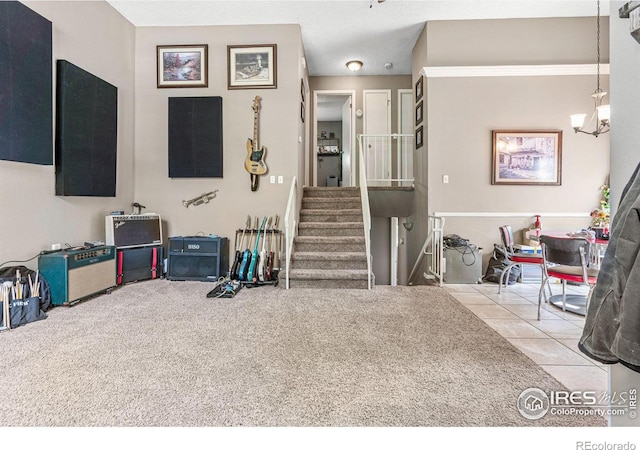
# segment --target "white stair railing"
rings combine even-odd
[[[444,267],[443,260],[443,230],[445,221],[445,217],[435,216],[428,216],[428,235],[412,269],[408,279],[408,284],[411,284],[420,264],[425,256],[431,257],[427,261],[427,271],[423,273],[425,279],[436,279],[441,287],[443,280],[443,271]]]
[[[413,164],[414,136],[410,134],[394,134],[358,134],[358,143],[364,157],[364,163],[367,182],[369,186],[403,186],[414,187]]]
[[[297,234],[297,225],[299,221],[298,200],[297,178],[293,177],[286,209],[284,217],[285,237],[285,288],[290,289],[290,282],[289,280],[291,256],[294,238]]]
[[[362,146],[359,147],[358,177],[361,197],[363,216],[364,231],[367,267],[368,289],[372,289],[371,249],[370,237],[371,229],[371,217],[367,184],[366,171],[364,163],[363,150]]]

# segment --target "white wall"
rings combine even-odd
[[[118,129],[117,186],[115,198],[93,197],[60,197],[55,195],[55,167],[5,161],[0,162],[0,263],[10,260],[24,260],[45,249],[49,249],[52,243],[77,245],[89,240],[104,240],[104,215],[115,209],[129,209],[133,198],[134,106],[134,48],[135,34],[134,27],[105,2],[43,2],[25,1],[24,4],[53,23],[53,68],[55,88],[55,59],[64,59],[118,87]],[[25,265],[33,269],[37,268],[37,258]]]

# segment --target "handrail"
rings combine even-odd
[[[297,177],[294,176],[292,180],[290,191],[284,217],[285,237],[285,253],[286,257],[285,270],[285,288],[289,290],[290,286],[289,280],[291,256],[294,238],[297,233],[297,225],[299,218],[297,208],[298,202],[297,181]]]
[[[434,279],[438,280],[440,286],[442,286],[443,278],[443,233],[445,218],[437,216],[428,216],[429,232],[422,248],[416,260],[408,279],[408,284],[411,285],[417,270],[425,255],[431,257],[427,269],[423,276],[428,279]],[[428,251],[429,246],[431,247],[431,251]]]
[[[371,245],[370,240],[371,222],[371,218],[368,193],[366,174],[363,152],[361,144],[359,147],[358,175],[361,198],[363,217],[363,222],[365,241],[367,268],[368,289],[371,289],[372,274],[371,265]]]
[[[366,158],[364,162],[366,178],[369,185],[394,186],[413,186],[414,182],[413,173],[413,153],[414,147],[413,142],[414,134],[407,134],[392,133],[388,134],[358,134],[358,143]]]

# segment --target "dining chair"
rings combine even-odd
[[[499,227],[502,243],[507,252],[507,256],[509,260],[507,267],[503,271],[500,278],[498,294],[501,290],[503,283],[506,287],[511,269],[515,266],[519,266],[522,274],[523,265],[531,265],[540,267],[542,271],[544,262],[542,256],[537,254],[519,253],[514,251],[513,243],[514,241],[512,227],[508,225]],[[542,292],[546,296],[544,289],[541,289]],[[551,288],[549,287],[550,296],[551,294]],[[544,281],[544,277],[542,277],[542,281]],[[541,288],[545,285],[544,284],[541,285]]]
[[[585,300],[587,309],[590,298],[597,281],[599,270],[589,266],[591,246],[588,240],[584,238],[568,237],[557,237],[541,235],[540,239],[542,251],[543,265],[543,281],[538,300],[538,320],[540,320],[540,314],[543,290],[544,285],[549,283],[549,278],[555,278],[562,281],[562,309],[566,312],[566,282],[589,286],[589,290]]]

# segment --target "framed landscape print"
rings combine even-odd
[[[562,141],[562,131],[503,131],[493,130],[492,135],[492,184],[521,185],[561,185]]]
[[[277,47],[274,43],[269,45],[252,45],[228,46],[228,89],[277,88]]]
[[[208,87],[208,44],[202,44],[200,45],[185,45],[157,46],[157,88]]]
[[[423,126],[420,126],[420,127],[416,129],[415,136],[415,145],[416,149],[417,149],[423,146]]]

